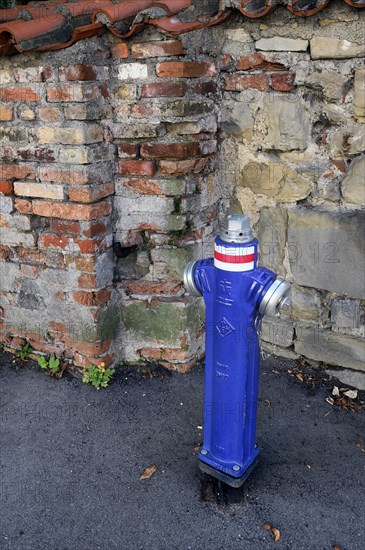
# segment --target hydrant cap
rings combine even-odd
[[[232,214],[227,216],[226,223],[220,235],[221,240],[226,242],[237,243],[241,243],[243,244],[251,241],[254,239],[251,228],[250,219],[245,215],[236,215]]]

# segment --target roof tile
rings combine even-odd
[[[237,9],[247,18],[260,18],[277,8],[282,3],[278,0],[221,0],[219,12],[213,16],[202,16],[190,22],[182,22],[177,15],[192,5],[192,0],[128,0],[117,3],[112,0],[52,0],[50,1],[40,1],[15,8],[0,10],[0,56],[12,55],[18,52],[53,50],[66,48],[78,41],[98,34],[107,29],[116,36],[126,38],[142,30],[146,25],[150,24],[171,35],[175,35],[219,24],[230,16],[233,9]],[[289,0],[286,7],[294,15],[302,17],[311,16],[321,11],[329,4],[331,0]],[[342,0],[353,8],[365,8],[365,0]]]

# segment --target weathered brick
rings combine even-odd
[[[159,195],[164,194],[162,190],[156,182],[152,180],[142,179],[130,179],[124,182],[124,186],[133,189],[141,194],[154,195]]]
[[[22,120],[28,121],[32,121],[35,120],[36,116],[34,109],[31,109],[29,106],[26,105],[22,106],[18,109],[18,117]]]
[[[214,63],[208,62],[173,62],[159,62],[156,67],[156,72],[159,77],[176,78],[186,78],[209,77],[213,77],[217,75],[216,67]]]
[[[217,83],[213,81],[209,81],[205,82],[200,82],[197,84],[192,88],[192,92],[199,95],[208,96],[212,94],[214,95],[217,91]]]
[[[42,122],[58,122],[61,118],[61,111],[59,108],[55,107],[43,107],[38,110],[38,114],[39,118]]]
[[[90,146],[67,147],[62,148],[59,154],[59,161],[65,164],[91,164],[114,159],[114,149],[110,145],[110,143],[98,143],[95,148]]]
[[[143,357],[150,360],[151,359],[171,361],[185,361],[189,359],[189,350],[181,348],[167,348],[163,347],[159,348],[145,347],[138,350],[142,358]]]
[[[78,284],[80,288],[87,289],[95,289],[97,286],[96,276],[94,274],[88,273],[82,273],[78,278]]]
[[[95,292],[80,291],[76,291],[72,293],[74,300],[78,303],[82,305],[89,306],[93,306],[104,305],[110,300],[111,296],[111,291],[107,289],[102,289],[102,290]]]
[[[28,141],[28,132],[27,128],[22,127],[8,126],[0,126],[0,141],[6,141],[15,142]]]
[[[76,84],[74,85],[63,85],[56,87],[49,87],[47,90],[47,100],[51,102],[78,102],[89,101],[93,100],[97,98],[99,94],[99,89],[98,85],[94,84]]]
[[[118,162],[117,167],[117,173],[122,175],[126,175],[153,176],[156,171],[156,165],[153,161],[131,160],[126,161],[122,161]]]
[[[295,74],[293,73],[284,73],[280,74],[271,74],[271,85],[273,89],[277,91],[290,92],[293,90],[294,86]]]
[[[83,235],[88,238],[92,238],[103,234],[108,230],[107,226],[104,222],[98,221],[94,222],[93,222],[86,224],[87,226],[85,230],[83,231]]]
[[[201,148],[199,142],[188,142],[184,143],[172,143],[168,144],[164,143],[146,143],[142,144],[141,149],[141,156],[147,158],[152,158],[156,159],[161,158],[176,158],[181,159],[198,156],[201,152]],[[146,175],[152,175],[151,173]]]
[[[108,78],[109,74],[108,67],[102,66],[93,66],[81,64],[71,65],[59,68],[59,81],[86,81],[103,80]]]
[[[273,62],[268,61],[264,55],[260,53],[255,53],[244,57],[240,59],[235,68],[240,71],[252,70],[262,70],[279,71],[286,70],[286,68],[283,64],[279,63]]]
[[[91,183],[104,182],[109,179],[109,164],[100,163],[100,164],[80,167],[76,166],[63,167],[45,166],[40,167],[38,175],[39,179],[42,181],[80,185]]]
[[[84,184],[88,183],[92,181],[89,174],[85,171],[81,169],[74,167],[65,168],[42,166],[39,171],[39,180],[44,181],[71,184]]]
[[[114,112],[117,119],[129,119],[130,115],[130,105],[126,103],[122,103],[117,105],[114,109]]]
[[[147,65],[139,63],[127,63],[119,65],[118,70],[118,78],[121,80],[135,80],[146,79],[148,76],[148,69]]]
[[[63,187],[59,185],[25,182],[14,182],[14,188],[15,194],[20,196],[33,197],[46,198],[50,199],[63,200],[64,196],[64,191]]]
[[[77,257],[75,260],[75,265],[77,270],[85,272],[91,273],[95,271],[96,263],[96,258],[92,257],[87,257],[83,256],[81,257]]]
[[[0,181],[0,193],[4,195],[11,195],[15,192],[14,191],[13,183],[5,181]]]
[[[84,220],[86,221],[109,215],[111,211],[110,203],[106,201],[91,205],[83,204],[61,203],[46,201],[33,200],[33,210],[34,214],[46,217],[50,217],[75,220]]]
[[[64,265],[64,259],[62,253],[52,252],[51,254],[32,248],[17,247],[17,255],[22,261],[28,262],[47,265],[60,267]]]
[[[38,66],[36,67],[14,68],[14,76],[16,81],[21,83],[40,82],[49,82],[54,80],[54,72],[51,66]]]
[[[69,188],[69,197],[70,201],[84,203],[91,203],[96,202],[103,198],[104,198],[113,194],[115,190],[113,182],[103,184],[99,185],[93,188],[85,187],[87,188]]]
[[[128,46],[126,43],[120,42],[121,43],[113,44],[110,48],[111,54],[113,58],[128,58],[129,54],[128,50]]]
[[[114,92],[114,94],[117,99],[127,100],[132,100],[136,99],[137,95],[137,84],[125,83],[117,88]]]
[[[50,143],[73,144],[89,144],[103,141],[104,137],[103,127],[97,125],[86,125],[82,126],[65,128],[65,127],[60,128],[42,127],[35,130],[35,134],[40,144]]]
[[[32,213],[32,205],[31,201],[23,199],[16,198],[15,201],[14,205],[15,209],[16,210],[21,213],[26,214]]]
[[[160,124],[134,123],[135,124],[122,123],[124,124],[115,124],[112,129],[114,138],[127,139],[132,139],[149,138],[158,137],[162,135],[165,135],[166,131],[164,126]]]
[[[254,88],[260,91],[269,91],[269,75],[233,75],[225,78],[225,89],[228,91],[242,91],[246,89]]]
[[[30,166],[22,164],[18,165],[14,164],[0,164],[0,179],[5,180],[17,180],[29,178],[30,179],[34,179],[35,175],[33,168]]]
[[[182,43],[178,40],[168,40],[166,41],[153,42],[149,42],[138,44],[132,45],[131,49],[133,57],[138,58],[144,58],[159,57],[179,55],[183,55],[184,53]]]
[[[97,120],[106,116],[107,116],[107,109],[104,105],[99,102],[87,102],[89,103],[77,104],[72,104],[65,106],[64,113],[66,119],[71,120]]]
[[[151,104],[145,104],[137,103],[139,104],[134,104],[130,106],[130,113],[132,117],[137,118],[148,118],[152,116],[153,116],[154,110],[154,106]]]
[[[125,158],[132,159],[137,157],[138,155],[138,144],[128,143],[129,142],[125,143],[118,144],[118,156],[121,158]]]
[[[6,102],[36,102],[40,100],[39,94],[30,88],[22,86],[18,88],[12,87],[8,87],[2,86],[0,89],[0,100]]]
[[[17,149],[17,154],[19,159],[28,161],[45,162],[53,162],[55,159],[55,154],[54,150],[47,147],[29,147],[25,148]]]
[[[0,106],[0,121],[9,121],[13,120],[14,112],[13,108],[10,107]]]
[[[182,97],[185,95],[187,87],[185,82],[158,82],[154,83],[148,83],[142,84],[141,93],[142,98],[167,97]]]
[[[208,162],[204,157],[200,159],[193,160],[171,161],[160,161],[159,166],[159,172],[163,175],[170,175],[179,176],[191,173],[197,174],[203,172]]]
[[[81,227],[79,222],[73,221],[68,221],[56,219],[52,219],[50,222],[50,230],[59,235],[65,234],[69,236],[79,236],[81,231]]]
[[[70,241],[69,237],[47,233],[40,233],[38,240],[38,247],[41,249],[49,249],[47,248],[64,250],[68,249],[70,245]]]

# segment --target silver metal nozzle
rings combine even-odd
[[[196,263],[198,263],[194,261],[190,261],[186,266],[183,273],[183,279],[185,288],[191,295],[196,296],[200,296],[202,295],[195,283],[194,276],[194,269]]]
[[[277,278],[272,284],[266,292],[261,302],[259,309],[260,314],[263,316],[265,315],[271,317],[275,316],[281,309],[287,309],[291,304],[289,295],[291,287],[291,283],[287,281],[281,277],[277,277]]]

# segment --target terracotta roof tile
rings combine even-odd
[[[82,39],[97,35],[106,29],[119,37],[125,38],[139,32],[148,24],[152,25],[170,34],[175,35],[219,24],[230,16],[234,9],[238,9],[247,18],[260,18],[278,7],[280,0],[221,0],[219,12],[214,16],[202,16],[191,22],[182,22],[177,15],[192,5],[192,0],[129,0],[118,2],[110,0],[52,0],[47,2],[40,1],[15,8],[0,10],[0,56],[9,55],[19,52],[53,50],[65,48]],[[286,8],[296,16],[305,17],[311,16],[322,10],[329,4],[331,0],[289,0]],[[365,0],[342,0],[354,8],[365,8]]]

